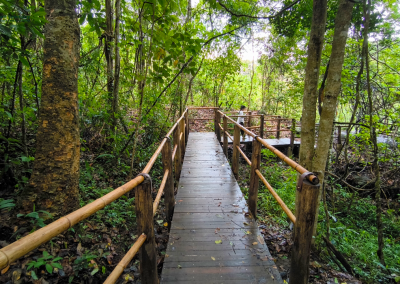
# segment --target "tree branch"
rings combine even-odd
[[[152,108],[156,105],[158,101],[168,88],[174,83],[177,78],[184,70],[190,63],[193,59],[196,54],[192,56],[184,63],[179,71],[174,77],[168,84],[161,92],[150,108],[147,110],[145,115],[143,117],[142,115],[141,121],[149,114]],[[207,40],[202,46],[202,48],[203,48],[210,43],[215,39],[231,33],[245,26],[246,25],[242,25],[242,26],[236,28],[228,32],[214,36]]]

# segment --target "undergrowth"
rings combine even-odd
[[[330,217],[330,241],[347,259],[355,272],[364,283],[391,283],[400,273],[400,222],[399,213],[392,209],[385,209],[382,216],[385,244],[384,252],[386,267],[382,266],[376,253],[378,248],[376,221],[376,209],[374,200],[369,197],[355,196],[354,200],[349,209],[349,201],[352,197],[352,192],[338,184],[329,184],[335,192],[334,196],[328,195],[328,209]],[[267,150],[262,150],[263,157],[261,168],[262,173],[273,188],[294,214],[295,211],[295,203],[297,172],[283,163]],[[279,205],[264,185],[260,182],[258,198],[258,213],[263,220],[268,219],[283,226],[288,226],[290,221]],[[321,256],[335,269],[341,270],[330,257],[322,237],[326,235],[327,227],[324,208],[321,201],[319,217],[318,231],[315,245]],[[248,198],[248,179],[241,182],[241,187],[243,192]],[[249,167],[241,165],[245,170],[246,175],[249,175]]]

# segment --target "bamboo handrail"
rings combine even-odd
[[[232,120],[229,116],[226,116],[228,120],[230,120],[231,121],[241,129],[250,136],[252,137],[256,137],[256,134],[255,134],[244,127],[236,122],[237,121]],[[222,115],[224,115],[223,113],[219,111]]]
[[[249,116],[254,117],[260,117],[263,115],[254,114],[250,114],[252,115],[230,115],[230,117],[236,117],[234,118],[241,117],[251,117]]]
[[[264,130],[264,132],[289,132],[292,130],[290,129],[277,129],[273,130]]]
[[[258,169],[255,170],[256,173],[262,181],[273,196],[276,200],[283,210],[287,215],[294,224],[296,220],[296,219],[294,215],[287,206],[284,202],[274,190],[271,186]],[[236,146],[238,150],[243,157],[245,159],[249,166],[251,166],[252,163],[251,162],[245,154],[240,148],[239,146]]]
[[[261,127],[259,126],[253,126],[249,127],[245,127],[248,129],[258,129]],[[228,130],[234,130],[234,128],[228,128]]]
[[[153,203],[153,215],[155,215],[158,206],[163,192],[166,184],[169,172],[169,170],[167,169],[164,174],[161,184],[156,197]]]
[[[142,183],[144,180],[144,176],[138,176],[104,196],[97,199],[91,203],[67,215],[32,233],[1,249],[0,252],[0,269],[6,267],[13,262],[44,243],[50,240],[54,237],[67,230],[76,224],[92,215],[131,190]],[[148,174],[165,144],[168,139],[164,138],[157,149],[152,156],[142,172]],[[178,124],[184,117],[188,110],[186,110],[166,135],[166,137],[169,137]]]
[[[219,107],[189,107],[186,109],[219,109]]]
[[[250,136],[257,139],[258,141],[277,156],[284,162],[301,174],[308,172],[305,168],[298,164],[271,145],[269,144],[264,140],[255,134],[239,124],[233,120],[228,116],[226,116],[228,120],[232,121],[237,126]],[[320,181],[319,180],[314,174],[311,174],[307,176],[307,178],[311,183],[316,184]],[[226,115],[223,112],[219,111],[222,115]]]
[[[245,159],[249,166],[251,166],[251,162],[245,154],[240,148],[238,144],[237,146],[236,146],[238,150],[243,157]]]
[[[264,177],[258,169],[255,170],[255,171],[258,176],[262,181],[273,196],[283,210],[287,215],[291,221],[295,224],[296,220],[296,218],[289,208],[286,205],[283,201]]]
[[[106,195],[79,209],[67,215],[32,233],[1,249],[0,252],[0,269],[6,267],[13,262],[44,243],[61,233],[67,230],[76,224],[92,215],[131,190],[143,182],[145,177],[141,176],[137,176],[137,177]]]
[[[224,130],[220,123],[218,123],[219,126],[221,130]]]
[[[105,284],[111,284],[115,283],[133,258],[136,254],[145,241],[146,239],[146,235],[142,233],[131,248],[123,258],[114,269],[110,275],[108,277],[104,283]]]
[[[214,118],[189,118],[189,120],[214,120]]]
[[[234,140],[232,136],[226,131],[225,130],[225,135],[226,133],[227,137],[231,139],[232,142]]]
[[[298,164],[271,145],[259,137],[255,138],[268,149],[274,153],[277,156],[284,162],[301,174],[308,172],[305,168]],[[307,176],[307,179],[314,184],[316,184],[320,181],[318,179],[315,175],[311,174]]]

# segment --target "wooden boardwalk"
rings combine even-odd
[[[247,210],[246,202],[234,177],[220,145],[214,133],[190,133],[180,179],[179,186],[167,250],[160,283],[194,283],[205,284],[270,283],[278,284],[283,282],[261,235],[256,222],[246,214]]]

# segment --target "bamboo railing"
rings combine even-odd
[[[259,180],[261,180],[291,221],[294,223],[294,243],[292,252],[291,263],[290,282],[295,284],[308,283],[309,270],[308,266],[310,255],[313,232],[314,221],[317,210],[316,202],[319,195],[319,181],[316,175],[315,175],[288,157],[257,135],[251,131],[252,127],[245,127],[239,124],[221,111],[216,111],[216,118],[216,134],[218,139],[222,131],[223,139],[223,150],[228,159],[227,151],[228,145],[227,141],[228,137],[233,141],[232,170],[236,178],[238,178],[239,168],[239,154],[243,157],[251,169],[250,174],[250,183],[248,195],[248,206],[251,214],[255,219],[257,215],[257,203]],[[260,170],[261,158],[261,149],[263,146],[272,152],[285,163],[297,171],[301,175],[298,180],[296,199],[296,211],[294,215],[291,211],[262,174]],[[251,161],[240,148],[240,129],[253,138],[252,152]],[[228,120],[234,124],[234,132],[233,139],[229,134],[227,125]],[[292,129],[295,124],[295,120],[292,120]],[[220,124],[223,117],[223,125]],[[265,125],[261,122],[261,128]]]
[[[175,172],[175,179],[179,179],[189,129],[188,116],[188,109],[186,109],[182,115],[166,135],[154,153],[141,173],[135,178],[104,196],[40,229],[13,243],[5,247],[0,250],[0,269],[6,267],[21,257],[78,223],[92,215],[120,197],[135,188],[136,221],[138,225],[138,230],[141,234],[128,252],[105,281],[105,283],[110,284],[115,283],[126,267],[139,250],[140,252],[140,270],[142,283],[158,284],[155,241],[154,230],[154,217],[162,195],[164,193],[165,205],[168,227],[172,218],[173,209],[175,204],[174,193],[174,177],[173,172]],[[149,174],[155,162],[160,154],[162,154],[162,159],[164,174],[157,196],[153,203],[151,192],[151,179]],[[173,146],[171,150],[170,136],[173,135]]]

